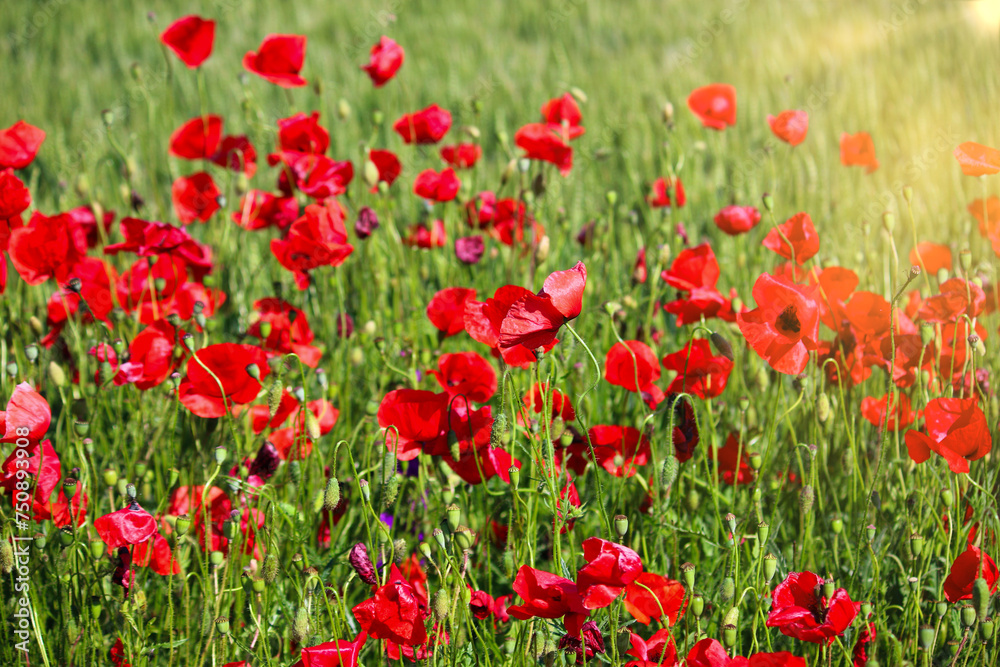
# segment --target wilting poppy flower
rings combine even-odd
[[[482,257],[485,250],[485,245],[481,235],[475,235],[467,237],[462,237],[455,240],[455,252],[457,259],[464,264],[471,265],[478,263]]]
[[[440,141],[450,128],[452,123],[452,116],[449,112],[434,104],[420,111],[404,115],[396,121],[392,128],[401,136],[405,143],[432,144]]]
[[[521,347],[532,350],[549,345],[555,341],[556,334],[563,324],[577,317],[582,309],[582,299],[586,284],[586,267],[579,261],[572,269],[553,272],[544,281],[542,290],[537,294],[527,294],[513,303],[501,322],[498,345],[506,360],[508,350],[517,350]],[[519,356],[515,351],[512,358]]]
[[[431,169],[424,170],[416,178],[414,184],[414,193],[423,198],[439,202],[452,201],[457,194],[461,183],[452,168],[446,168],[439,173]]]
[[[588,564],[580,569],[577,574],[577,588],[586,609],[598,609],[608,606],[623,591],[625,587],[637,578],[644,569],[639,555],[633,549],[596,537],[591,537],[583,541],[584,557]]]
[[[1000,573],[993,559],[979,548],[970,544],[964,552],[956,557],[943,584],[943,588],[946,600],[953,603],[958,601],[972,598],[973,584],[976,579],[980,577],[984,578],[988,586],[990,593],[996,592]]]
[[[913,429],[906,433],[905,440],[910,457],[917,463],[926,462],[932,450],[945,458],[951,471],[957,473],[969,473],[969,461],[978,460],[990,452],[992,447],[990,431],[985,417],[977,402],[976,397],[966,399],[956,398],[936,398],[929,401],[924,411],[926,434]]]
[[[250,190],[243,197],[240,203],[238,211],[232,213],[232,221],[249,231],[267,228],[272,226],[282,230],[287,229],[299,216],[299,206],[294,197],[288,197],[276,196],[270,193],[258,190]]]
[[[843,132],[840,139],[840,155],[841,163],[845,166],[865,166],[867,173],[872,173],[880,166],[875,154],[874,144],[870,134],[865,131],[852,135]]]
[[[463,143],[455,145],[441,147],[440,154],[443,160],[451,166],[455,168],[464,169],[472,168],[482,156],[482,149],[479,145],[470,143]]]
[[[349,554],[349,562],[361,580],[370,585],[378,585],[377,577],[375,569],[368,555],[366,546],[362,541],[353,546]]]
[[[666,614],[666,625],[673,625],[681,615],[683,610],[685,593],[683,585],[679,582],[660,575],[648,572],[643,572],[626,586],[625,608],[638,622],[648,625],[653,618],[664,623],[662,616]]]
[[[654,208],[667,207],[674,207],[679,208],[684,206],[686,202],[686,196],[683,185],[680,179],[675,176],[668,179],[663,177],[657,178],[652,185],[652,192],[646,198],[649,205]]]
[[[412,225],[407,228],[407,234],[403,239],[404,245],[425,249],[431,249],[445,246],[447,242],[447,235],[443,220],[439,219],[435,219],[429,225],[425,223],[419,223]]]
[[[654,353],[646,344],[636,340],[630,340],[623,343],[617,343],[609,349],[605,359],[604,377],[610,384],[622,387],[633,392],[651,393],[651,389],[656,389],[662,399],[662,391],[650,386],[659,379],[661,374],[658,362]]]
[[[736,90],[731,84],[712,84],[696,89],[689,95],[687,102],[689,109],[697,116],[704,126],[717,130],[723,130],[727,126],[735,125],[737,108],[736,103]]]
[[[912,411],[909,397],[896,391],[893,395],[895,409],[890,411],[886,428],[891,431],[897,431],[907,427],[912,424],[916,416]],[[880,400],[870,396],[863,398],[861,405],[862,416],[870,423],[881,428],[886,419],[887,407],[889,397],[887,393]]]
[[[485,404],[496,393],[498,384],[496,374],[491,364],[475,352],[460,352],[442,355],[438,363],[438,369],[428,371],[438,382],[444,391],[451,397],[463,396],[474,403]]]
[[[404,578],[397,566],[393,565],[389,580],[375,591],[374,596],[355,606],[352,610],[359,625],[375,639],[391,641],[408,646],[416,646],[427,642],[427,634],[424,622],[428,612],[420,603],[413,585]]]
[[[664,369],[674,371],[678,374],[666,391],[673,393],[687,392],[702,398],[713,398],[718,396],[724,391],[734,363],[725,357],[713,355],[708,341],[704,339],[695,339],[680,350],[664,357],[662,361]]]
[[[772,229],[762,242],[763,246],[772,250],[785,259],[793,259],[793,251],[795,262],[801,266],[818,252],[820,243],[819,237],[809,215],[803,212],[795,215],[782,224],[776,229]]]
[[[451,287],[437,292],[427,306],[426,313],[432,324],[445,336],[452,336],[465,329],[465,312],[468,303],[475,302],[476,290],[467,288]]]
[[[307,367],[316,368],[323,352],[312,344],[314,336],[305,313],[287,302],[279,298],[266,298],[256,301],[253,305],[255,316],[259,316],[247,330],[247,335],[261,339],[261,347],[269,356],[289,354],[296,354]],[[269,332],[265,336],[262,328],[265,323]]]
[[[0,130],[0,168],[22,169],[28,166],[34,159],[46,135],[44,131],[21,120],[5,130]]]
[[[1000,151],[974,142],[964,142],[955,149],[954,154],[960,165],[964,174],[972,176],[992,175],[1000,171]]]
[[[581,665],[592,659],[598,654],[606,653],[605,643],[599,627],[592,621],[584,622],[578,632],[568,632],[561,638],[557,645],[560,650],[576,654],[576,664]]]
[[[758,305],[756,309],[739,313],[737,319],[740,330],[752,348],[778,372],[793,375],[803,372],[809,358],[809,352],[818,348],[819,307],[813,295],[816,289],[794,284],[787,280],[764,273],[756,281],[753,290],[753,296]]]
[[[353,641],[343,640],[334,640],[301,649],[301,660],[292,667],[358,667],[358,657],[368,638],[368,633],[362,630]],[[228,664],[222,667],[230,667]]]
[[[202,117],[196,117],[184,123],[171,135],[169,143],[169,154],[176,157],[191,160],[207,159],[213,155],[219,147],[221,141],[223,121],[220,115],[206,115]]]
[[[306,289],[310,283],[310,278],[307,272],[321,266],[340,266],[353,251],[353,245],[349,244],[344,219],[345,211],[337,201],[329,201],[323,205],[310,205],[305,208],[304,214],[291,225],[284,239],[272,239],[271,250],[278,262],[285,268],[293,272],[297,286],[301,289]]]
[[[370,49],[370,63],[360,66],[369,76],[377,89],[393,78],[403,63],[405,55],[401,46],[393,40],[385,36],[381,36],[380,41]]]
[[[135,545],[144,542],[157,532],[156,520],[137,503],[133,501],[128,507],[100,517],[94,520],[94,527],[110,551],[122,546]]]
[[[523,564],[517,572],[512,588],[523,600],[522,604],[508,607],[507,611],[510,616],[522,620],[526,620],[534,617],[554,619],[570,614],[586,615],[587,611],[584,606],[576,584],[570,580],[545,571],[538,570]]]
[[[783,635],[810,642],[829,645],[850,626],[858,612],[861,603],[853,602],[845,589],[839,587],[828,600],[822,593],[823,579],[811,572],[791,572],[783,582],[777,585],[772,594],[772,607],[766,622],[767,627],[777,627]]]
[[[560,97],[549,100],[541,107],[541,113],[546,123],[557,127],[560,131],[565,133],[567,139],[572,140],[585,133],[585,129],[580,126],[582,115],[574,97],[570,93],[566,93]]]
[[[265,37],[257,52],[247,52],[243,59],[244,68],[274,84],[286,88],[306,86],[307,81],[299,75],[303,65],[306,48],[306,37],[297,35],[277,35],[273,34]]]
[[[207,20],[195,15],[190,15],[181,18],[172,23],[160,36],[161,42],[173,51],[187,67],[194,69],[200,66],[212,54],[215,31],[215,21]]]
[[[256,149],[245,135],[226,135],[222,137],[218,149],[208,158],[212,163],[237,172],[243,172],[248,178],[252,178],[256,172],[257,166],[257,156]]]
[[[909,252],[909,260],[912,265],[920,266],[922,270],[930,272],[932,275],[936,275],[941,269],[951,269],[952,265],[952,255],[950,249],[946,245],[927,242],[922,242]]]
[[[385,182],[387,186],[391,186],[394,181],[398,178],[402,171],[402,167],[401,163],[396,155],[390,151],[386,150],[372,149],[368,154],[369,160],[375,165],[378,172],[378,178],[380,182]],[[372,188],[372,192],[377,192],[378,188],[376,183]]]
[[[596,463],[616,477],[632,477],[637,472],[636,467],[648,464],[650,456],[650,444],[648,438],[633,427],[610,425],[598,425],[590,428],[588,433],[596,456]]]
[[[796,146],[803,142],[807,134],[809,118],[807,112],[799,110],[786,110],[776,116],[768,115],[768,123],[773,133],[779,138],[792,146]]]
[[[568,175],[572,168],[573,160],[573,150],[562,136],[560,131],[545,123],[530,123],[517,130],[515,134],[515,144],[525,151],[525,158],[548,162],[556,166],[562,176]]]
[[[753,471],[749,464],[749,453],[746,447],[741,445],[738,433],[729,433],[723,446],[717,449],[714,454],[710,449],[709,456],[717,460],[717,467],[721,474],[722,481],[728,485],[749,484],[753,482]]]
[[[185,225],[196,221],[207,222],[219,208],[218,199],[221,193],[211,176],[205,172],[199,172],[190,176],[179,177],[172,185],[172,203],[179,220]]]
[[[227,408],[248,403],[256,398],[261,388],[261,382],[249,374],[248,366],[256,365],[259,378],[264,379],[270,372],[265,353],[260,348],[250,345],[230,343],[220,343],[207,346],[193,354],[187,365],[187,374],[181,382],[178,390],[179,400],[196,415],[207,418],[224,416]]]
[[[735,236],[747,232],[757,226],[761,219],[761,214],[757,208],[750,206],[743,207],[731,205],[724,208],[715,216],[714,221],[720,230],[731,236]]]
[[[8,252],[13,265],[24,281],[31,285],[38,285],[53,277],[62,282],[68,278],[69,271],[83,258],[87,250],[85,239],[73,234],[73,219],[67,214],[61,214],[49,217],[35,210],[27,225],[12,231],[8,242]]]
[[[644,640],[635,633],[630,633],[630,641],[631,647],[625,654],[636,659],[625,663],[625,667],[675,667],[677,663],[677,654],[675,645],[669,628],[663,628],[652,635],[648,640]]]

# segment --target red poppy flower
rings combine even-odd
[[[109,652],[109,658],[114,667],[131,667],[130,663],[128,662],[123,643],[121,638],[119,636]]]
[[[144,391],[159,385],[176,369],[176,361],[174,357],[175,337],[180,334],[168,321],[160,319],[146,327],[134,337],[129,347],[129,361],[137,370],[138,377],[134,382],[136,388]]]
[[[670,177],[670,180],[663,177],[659,177],[653,182],[651,194],[646,198],[649,205],[654,208],[667,207],[674,206],[678,208],[683,207],[686,202],[686,196],[683,185],[680,179],[676,177]]]
[[[536,617],[552,619],[562,617],[568,614],[584,616],[588,613],[584,606],[576,584],[570,580],[545,571],[538,570],[523,564],[518,571],[512,587],[524,602],[519,605],[510,606],[506,609],[509,615],[520,620],[525,620]]]
[[[663,628],[652,635],[648,640],[643,640],[638,634],[630,633],[631,648],[625,654],[637,658],[626,663],[624,667],[675,667],[677,663],[677,654],[675,645],[669,629]]]
[[[340,266],[353,251],[353,245],[349,244],[344,219],[344,209],[337,201],[330,201],[322,205],[308,205],[303,215],[291,225],[284,239],[272,239],[271,244],[271,251],[282,266],[293,272],[297,286],[301,289],[306,289],[310,283],[309,271],[322,266]]]
[[[443,336],[452,336],[466,328],[465,313],[468,304],[475,303],[476,293],[475,289],[456,287],[450,287],[437,292],[431,300],[426,309],[427,317]]]
[[[330,140],[328,131],[319,123],[319,112],[313,112],[308,115],[303,112],[299,112],[289,117],[278,120],[278,153],[272,154],[268,157],[269,163],[273,165],[281,160],[280,153],[288,151],[318,155],[324,154],[328,149]]]
[[[468,585],[471,596],[469,604],[469,609],[475,619],[484,620],[493,614],[495,603],[495,599],[485,591],[479,590],[474,590]]]
[[[462,352],[442,355],[438,363],[438,369],[428,371],[438,382],[444,391],[451,397],[464,396],[470,401],[481,404],[487,403],[497,391],[498,384],[496,374],[491,364],[475,352]]]
[[[289,175],[293,178],[295,187],[308,196],[320,200],[344,194],[354,175],[353,164],[349,161],[336,161],[324,155],[291,151],[284,151],[279,155],[287,168],[287,172],[282,172],[280,179],[287,179]]]
[[[517,130],[515,134],[515,144],[524,151],[527,158],[551,163],[558,168],[562,176],[568,175],[572,168],[573,162],[573,150],[562,136],[560,131],[545,123],[530,123]]]
[[[718,396],[724,391],[734,363],[721,355],[716,356],[712,354],[709,342],[704,339],[696,339],[677,352],[665,356],[662,361],[664,369],[674,371],[678,374],[666,391],[673,393],[688,392],[702,398],[713,398]]]
[[[267,228],[273,226],[283,230],[288,228],[299,216],[299,206],[294,197],[281,197],[259,190],[249,190],[242,198],[239,206],[239,210],[232,213],[232,221],[249,231]]]
[[[770,366],[779,372],[792,375],[801,373],[807,364],[810,352],[818,347],[819,308],[813,295],[815,289],[793,284],[787,280],[764,273],[756,281],[753,290],[753,296],[758,305],[756,309],[739,313],[737,317],[739,328],[750,345]]]
[[[674,259],[669,269],[664,269],[660,277],[677,290],[689,291],[698,288],[715,288],[720,274],[720,270],[718,262],[711,247],[707,242],[693,248],[685,248]]]
[[[15,443],[20,437],[25,437],[32,441],[40,441],[47,433],[51,420],[51,412],[48,402],[28,382],[22,382],[15,387],[8,402],[6,412],[0,411],[0,424],[3,428],[3,435],[0,442]],[[28,429],[27,435],[20,429]]]
[[[633,581],[642,573],[643,566],[639,556],[633,549],[596,537],[591,537],[583,541],[584,557],[588,564],[580,569],[577,574],[577,588],[586,609],[597,609],[606,607]]]
[[[525,394],[522,399],[523,406],[526,410],[540,415],[546,403],[550,407],[550,421],[560,417],[564,422],[575,421],[576,415],[572,400],[565,394],[556,389],[551,390],[551,395],[544,396],[548,393],[548,383],[535,383]]]
[[[917,313],[917,317],[927,322],[941,324],[955,322],[963,315],[967,315],[970,319],[975,318],[982,312],[986,299],[985,294],[981,287],[970,281],[956,277],[947,280],[939,286],[939,293],[926,299]]]
[[[172,185],[172,203],[179,220],[184,224],[189,224],[194,221],[207,222],[219,208],[218,199],[221,193],[211,176],[205,172],[199,172],[190,176],[179,177]]]
[[[427,634],[424,622],[427,612],[425,607],[420,603],[413,585],[405,579],[397,567],[393,565],[389,580],[375,591],[374,596],[355,606],[352,610],[361,628],[376,639],[385,640],[408,646],[415,646],[423,644],[427,641]]]
[[[995,593],[998,586],[998,577],[1000,573],[995,563],[991,557],[980,549],[970,544],[965,551],[956,557],[943,584],[945,598],[952,603],[973,598],[973,585],[975,580],[980,577],[984,578],[988,586],[990,593]]]
[[[785,259],[792,259],[794,250],[794,261],[801,266],[818,252],[820,243],[819,237],[809,215],[805,213],[798,213],[777,228],[771,230],[762,242],[763,246],[772,250]]]
[[[358,667],[358,657],[368,638],[368,633],[362,630],[353,641],[343,640],[334,640],[301,649],[301,660],[292,667]]]
[[[169,155],[190,160],[208,159],[218,150],[221,141],[223,122],[221,116],[215,115],[204,115],[206,116],[193,118],[182,125],[171,135],[169,145]]]
[[[0,220],[5,220],[17,218],[19,222],[14,226],[19,226],[20,216],[30,205],[31,201],[30,191],[18,177],[9,168],[0,170]]]
[[[479,193],[465,204],[465,218],[466,222],[469,227],[483,229],[488,228],[494,220],[497,201],[495,193],[491,191],[484,191]]]
[[[1000,171],[1000,151],[974,142],[964,142],[955,149],[954,154],[960,165],[964,174],[972,176],[992,175]]]
[[[779,138],[792,146],[796,146],[803,142],[807,133],[809,120],[808,113],[800,110],[786,110],[776,116],[768,115],[768,123],[773,133]]]
[[[439,202],[452,201],[456,196],[460,186],[460,181],[452,168],[446,168],[439,173],[432,169],[426,169],[417,176],[414,183],[414,193],[423,198]]]
[[[441,148],[440,153],[442,159],[452,167],[460,169],[468,169],[474,167],[475,165],[482,156],[482,149],[479,145],[470,143],[463,143],[455,145],[445,146]]]
[[[143,542],[136,544],[132,555],[134,567],[148,567],[156,573],[162,576],[181,573],[180,562],[174,558],[169,543],[159,532],[155,532],[150,538]]]
[[[968,205],[967,209],[975,218],[979,224],[979,231],[982,236],[987,237],[995,236],[998,231],[997,223],[1000,223],[1000,197],[994,196],[990,196],[985,200],[981,199],[977,199]]]
[[[605,361],[604,377],[612,385],[622,387],[632,392],[647,391],[648,387],[659,379],[661,374],[658,362],[654,353],[646,344],[636,340],[630,340],[623,343],[617,343],[609,349]]]
[[[924,411],[926,434],[913,429],[906,433],[905,440],[910,457],[917,463],[926,462],[932,450],[945,458],[951,471],[957,473],[969,473],[969,461],[978,460],[990,452],[992,447],[990,431],[984,415],[975,397],[967,399],[953,398],[936,398],[929,401]]]
[[[257,367],[260,380],[264,379],[270,372],[265,353],[260,348],[250,345],[230,343],[221,343],[208,346],[197,351],[187,363],[187,374],[181,382],[178,391],[180,401],[196,415],[207,418],[220,417],[225,414],[227,407],[249,403],[255,399],[260,391],[262,385],[258,379],[251,377],[247,369],[253,364]]]
[[[279,298],[265,298],[255,302],[253,306],[257,318],[247,330],[247,335],[261,339],[261,346],[269,357],[287,354],[296,354],[306,366],[313,368],[317,366],[323,351],[312,345],[314,336],[305,313],[287,302]],[[269,330],[265,336],[264,328]]]
[[[443,220],[439,219],[435,219],[429,226],[425,223],[420,223],[412,225],[407,228],[407,235],[403,239],[404,245],[425,249],[429,249],[446,246],[447,240],[447,235]]]
[[[585,133],[585,129],[580,126],[582,115],[574,97],[570,93],[566,93],[560,97],[549,100],[541,107],[541,113],[546,123],[555,126],[565,133],[567,139],[572,140]]]
[[[951,269],[952,265],[952,255],[950,249],[946,245],[927,242],[922,242],[909,252],[909,260],[912,265],[920,266],[923,270],[935,275],[942,269]]]
[[[227,135],[222,137],[218,148],[208,159],[213,163],[236,172],[243,172],[249,179],[255,175],[257,167],[257,156],[256,149],[245,135]]]
[[[119,225],[122,235],[126,238],[123,242],[106,246],[104,250],[105,254],[113,255],[123,251],[134,253],[141,257],[164,255],[181,260],[192,272],[198,281],[212,269],[212,259],[210,247],[198,243],[185,229],[166,223],[152,222],[134,218],[123,218]]]
[[[489,415],[489,421],[476,435],[476,442],[470,444],[460,440],[461,455],[457,461],[449,453],[443,456],[444,461],[466,484],[477,485],[499,476],[504,483],[510,484],[510,471],[512,467],[520,470],[522,463],[500,447],[492,447],[489,442],[490,428],[493,419]],[[487,412],[491,409],[487,406],[476,412]]]
[[[464,317],[465,329],[473,339],[490,346],[494,350],[498,350],[501,324],[513,304],[532,292],[520,286],[509,285],[497,289],[493,297],[483,302],[475,301],[474,295],[466,301]],[[504,356],[506,364],[514,366],[526,366],[536,360],[533,351],[523,347],[519,348],[509,348]]]
[[[890,411],[886,428],[891,431],[897,431],[907,427],[912,424],[916,416],[911,410],[911,404],[908,396],[897,392],[893,394],[895,408]],[[863,398],[861,405],[862,416],[870,423],[881,428],[886,419],[887,407],[889,397],[887,393],[880,399],[869,397]]]
[[[33,505],[47,511],[52,493],[62,476],[61,461],[50,440],[38,441],[28,436],[19,437],[29,437],[28,446],[13,449],[0,467],[0,487],[5,488],[16,508],[19,491],[23,491],[25,482],[22,475],[26,474],[33,477],[34,486]],[[19,426],[8,411],[7,426],[16,434]]]
[[[737,108],[736,101],[736,90],[731,84],[712,84],[696,89],[689,96],[687,100],[689,109],[696,115],[705,127],[717,130],[723,130],[727,126],[735,125]]]
[[[783,582],[777,585],[772,594],[772,607],[766,622],[767,627],[777,627],[783,635],[810,642],[829,645],[851,625],[859,610],[861,603],[853,602],[845,589],[839,587],[829,600],[822,593],[823,579],[811,572],[791,572]]]
[[[28,166],[34,159],[46,135],[44,131],[21,120],[5,130],[0,130],[0,168],[22,169]]]
[[[840,139],[840,155],[841,163],[845,166],[860,166],[865,167],[867,173],[873,173],[879,166],[879,162],[876,157],[874,145],[871,135],[865,131],[852,135],[843,132]]]
[[[323,436],[331,431],[335,425],[339,416],[339,411],[328,401],[324,399],[311,401],[302,406],[297,402],[293,411],[294,417],[292,425],[272,432],[267,439],[273,444],[280,458],[286,460],[297,460],[307,458],[312,450],[313,442],[305,423],[305,412],[299,409],[303,407],[315,416],[319,436]]]
[[[720,230],[731,236],[735,236],[749,231],[758,225],[761,219],[761,214],[757,208],[750,206],[743,207],[739,206],[728,206],[724,208],[715,216],[714,221]]]
[[[128,507],[100,517],[94,520],[94,527],[111,552],[119,547],[134,545],[144,542],[157,532],[156,520],[137,503],[133,501]]]
[[[626,586],[625,609],[639,622],[647,626],[653,618],[662,623],[665,613],[667,625],[674,625],[683,612],[685,591],[681,583],[658,574],[643,572]]]
[[[516,243],[524,243],[526,227],[528,231],[527,242],[536,243],[545,235],[544,228],[535,221],[528,211],[524,203],[511,198],[506,198],[496,202],[493,220],[492,236],[502,243],[511,247]]]
[[[377,89],[393,78],[403,63],[405,55],[403,48],[393,40],[385,36],[381,36],[380,41],[370,49],[370,63],[360,66],[369,76]]]
[[[722,644],[713,638],[705,638],[696,643],[687,654],[685,665],[689,667],[807,667],[805,659],[793,655],[786,651],[770,653],[755,653],[748,658],[740,656],[730,658]],[[864,667],[856,664],[855,667]]]
[[[754,478],[752,469],[749,463],[749,453],[746,446],[741,446],[739,435],[735,433],[729,433],[723,446],[717,449],[715,453],[709,450],[709,456],[717,462],[716,466],[721,473],[722,481],[728,485],[751,484]]]
[[[286,88],[306,86],[307,81],[299,75],[303,65],[306,48],[306,37],[297,35],[278,35],[272,34],[265,37],[257,52],[247,52],[243,59],[244,68],[274,84]]]
[[[637,471],[635,467],[648,464],[650,456],[650,444],[648,438],[633,427],[609,425],[598,425],[590,428],[588,432],[596,459],[596,463],[616,477],[633,477]]]
[[[401,389],[388,392],[381,402],[377,414],[378,425],[384,429],[394,427],[394,432],[388,433],[386,443],[390,451],[395,451],[397,458],[402,461],[412,460],[420,453],[423,443],[438,441],[447,428],[448,394],[415,389]]]
[[[579,261],[572,269],[553,272],[544,281],[542,290],[536,295],[528,294],[513,303],[501,322],[498,346],[506,361],[510,349],[512,359],[519,359],[521,347],[532,350],[552,344],[558,331],[562,325],[578,316],[582,309],[582,298],[586,283],[586,266]]]
[[[193,69],[198,67],[212,54],[215,31],[215,21],[207,20],[195,15],[190,15],[181,18],[172,23],[160,36],[161,42],[175,53],[187,67]]]
[[[861,631],[858,634],[858,638],[852,650],[852,657],[853,667],[866,667],[869,658],[868,653],[868,646],[876,640],[877,636],[876,625],[870,621],[864,621]],[[803,660],[802,666],[805,667]]]
[[[375,165],[378,172],[378,181],[386,183],[386,186],[391,186],[394,181],[398,178],[402,171],[402,167],[401,163],[396,155],[390,151],[374,149],[368,152],[368,159]],[[377,192],[378,188],[376,183],[370,191]]]
[[[451,113],[434,104],[422,110],[401,116],[392,127],[398,133],[405,143],[432,144],[441,140],[451,127],[452,119]]]
[[[65,282],[72,267],[83,258],[87,250],[85,239],[73,234],[72,218],[64,213],[49,217],[35,211],[26,226],[12,230],[8,244],[8,253],[15,268],[24,281],[31,285],[38,285],[53,277],[58,281]]]

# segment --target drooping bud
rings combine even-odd
[[[762,202],[766,210],[770,212],[773,211],[774,204],[772,195],[768,193],[764,193],[762,197]]]
[[[832,414],[831,406],[829,396],[824,392],[820,392],[816,404],[816,414],[817,418],[820,423],[826,423],[830,418]]]
[[[310,627],[308,611],[305,606],[300,606],[297,610],[294,619],[292,632],[293,640],[300,645],[305,643],[309,636],[310,632]]]
[[[661,469],[661,485],[669,489],[675,482],[679,473],[679,462],[677,458],[671,454],[667,454]]]
[[[730,342],[718,332],[713,332],[710,337],[710,340],[712,344],[721,355],[730,361],[735,361],[735,356]]]
[[[395,503],[398,495],[400,484],[400,478],[397,474],[388,479],[384,487],[383,500],[383,507],[387,509]]]

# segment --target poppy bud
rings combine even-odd
[[[304,644],[308,638],[310,633],[310,628],[308,612],[305,606],[300,606],[297,610],[293,621],[292,636],[294,641],[299,644]]]
[[[834,534],[840,534],[843,530],[844,525],[841,516],[835,516],[830,524]]]
[[[545,262],[549,255],[550,247],[550,241],[548,236],[544,234],[538,242],[534,251],[534,257],[537,265]]]
[[[422,555],[429,560],[433,561],[432,556],[432,549],[429,543],[425,541],[419,542],[418,548]]]
[[[392,506],[395,502],[399,492],[400,480],[399,476],[393,476],[388,479],[384,487],[383,502],[383,506],[387,509]]]
[[[33,343],[28,345],[24,349],[25,355],[30,363],[35,363],[39,356],[39,347]]]
[[[910,536],[909,541],[911,554],[913,558],[919,558],[922,552],[923,544],[924,541],[922,535],[915,533]]]
[[[984,642],[988,642],[993,637],[994,629],[994,623],[992,619],[986,616],[980,623],[980,636]]]
[[[720,598],[723,603],[728,602],[734,598],[735,594],[735,582],[733,578],[728,576],[723,579],[720,588]]]
[[[731,344],[727,339],[717,332],[713,332],[710,337],[711,343],[722,356],[731,361],[735,361],[735,358]]]
[[[700,504],[700,494],[696,489],[692,488],[688,493],[686,497],[686,504],[687,508],[691,513],[696,512]],[[672,456],[667,458],[673,458]]]
[[[370,486],[367,480],[360,480],[359,485],[363,497],[366,502],[370,502]]]
[[[666,102],[662,109],[662,119],[665,124],[671,125],[674,119],[674,107],[670,102]]]
[[[283,392],[283,382],[281,378],[276,376],[270,386],[267,396],[267,402],[269,413],[269,418],[273,419],[279,408]]]
[[[777,558],[771,553],[769,553],[764,556],[764,574],[768,584],[772,580],[775,574],[777,566]]]
[[[111,126],[114,121],[114,113],[109,109],[104,109],[101,113],[101,117],[102,121],[106,128]]]
[[[670,488],[675,482],[679,473],[679,461],[674,455],[667,455],[661,469],[661,484],[665,487]]]
[[[948,608],[948,602],[944,600],[940,600],[935,603],[935,612],[939,618],[943,618],[947,614]]]
[[[964,272],[970,271],[972,264],[972,260],[971,251],[967,248],[960,251],[960,264]]]
[[[9,574],[12,572],[15,562],[13,549],[11,543],[6,539],[0,540],[0,571],[4,574]]]
[[[728,624],[723,626],[723,643],[728,648],[735,646],[737,637],[737,628],[733,625]]]
[[[439,624],[448,617],[450,602],[447,594],[444,589],[439,589],[432,595],[431,606],[435,619]]]
[[[212,566],[218,567],[222,565],[224,561],[224,555],[221,551],[215,550],[210,553],[210,562]]]
[[[766,210],[770,212],[773,211],[773,206],[774,204],[772,195],[768,193],[764,193],[762,197],[762,202]]]
[[[456,530],[459,524],[461,517],[461,511],[460,507],[454,504],[451,504],[446,507],[446,514],[447,522],[452,531]]]
[[[258,366],[255,364],[248,364],[245,368],[247,374],[253,379],[259,381],[260,379],[260,372]]]
[[[321,427],[317,416],[312,411],[307,409],[305,412],[305,424],[306,432],[310,439],[315,440],[321,437]]]
[[[671,247],[667,244],[661,244],[658,249],[658,261],[661,266],[665,266],[670,263],[672,255]]]
[[[380,110],[376,110],[372,112],[372,122],[376,125],[380,125],[384,120],[384,114]]]
[[[340,483],[335,477],[331,477],[327,482],[323,497],[323,503],[322,507],[324,512],[330,512],[334,511],[341,501],[341,494]]]
[[[758,541],[761,546],[765,545],[768,539],[769,535],[769,525],[764,522],[759,522],[757,532]]]
[[[624,537],[628,530],[629,522],[626,516],[619,514],[614,517],[614,524],[615,530],[619,538]]]
[[[799,497],[800,510],[803,515],[808,515],[812,508],[815,497],[813,487],[809,485],[804,486],[800,492]]]
[[[882,219],[883,227],[886,232],[891,235],[893,233],[895,224],[895,215],[891,212],[887,211],[883,213]]]
[[[274,582],[277,576],[279,568],[279,562],[277,557],[273,552],[269,552],[265,557],[263,563],[263,578],[265,582],[269,584]]]
[[[16,361],[9,361],[6,366],[5,369],[8,375],[13,378],[17,376],[18,372],[18,366]]]
[[[985,619],[989,610],[990,595],[989,586],[984,577],[979,577],[973,582],[972,593],[973,605],[976,611],[977,617],[980,621]]]
[[[816,412],[817,418],[820,423],[825,423],[830,419],[832,412],[829,396],[824,392],[820,392],[816,404]]]
[[[759,366],[756,371],[753,378],[753,385],[752,385],[759,395],[765,393],[769,386],[770,382],[770,378],[767,369],[763,366]]]
[[[949,276],[949,272],[947,268],[941,267],[937,273],[937,280],[939,284],[947,281]]]
[[[967,627],[971,627],[976,621],[976,610],[972,605],[966,604],[960,608],[960,617],[963,624]]]
[[[406,559],[409,552],[406,541],[401,538],[393,541],[393,559],[395,563],[400,564]]]
[[[703,595],[697,594],[691,598],[691,610],[696,618],[700,618],[704,611],[705,604]]]
[[[89,423],[81,421],[74,421],[74,431],[80,438],[86,437],[89,431]]]
[[[876,534],[876,527],[873,525],[868,525],[866,528],[866,535],[868,542],[872,542]]]
[[[59,364],[54,361],[50,361],[47,368],[50,381],[58,387],[65,387],[67,382],[65,371]],[[16,364],[15,367],[15,371],[13,375],[16,375]]]
[[[345,120],[349,117],[351,113],[351,109],[350,105],[346,99],[342,98],[337,102],[337,112],[338,116],[341,120]]]
[[[691,562],[686,562],[680,566],[680,567],[684,580],[686,588],[690,591],[694,591],[696,568]]]
[[[933,627],[929,625],[924,625],[919,628],[919,641],[921,646],[924,651],[930,651],[933,647],[934,638],[935,632]]]
[[[363,169],[363,177],[366,184],[371,188],[376,187],[380,179],[380,175],[376,164],[369,159],[365,161]]]

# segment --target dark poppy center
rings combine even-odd
[[[801,325],[797,315],[797,311],[795,305],[790,304],[779,314],[776,320],[776,327],[779,332],[787,336],[796,335],[800,333]]]

